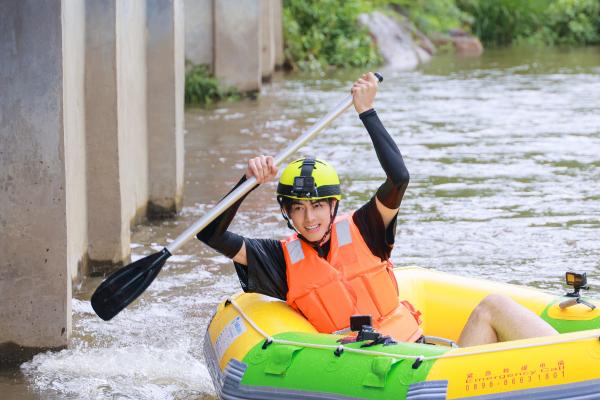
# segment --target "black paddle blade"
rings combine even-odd
[[[164,247],[161,251],[150,255],[124,267],[112,274],[98,286],[91,298],[91,303],[92,307],[98,316],[106,321],[111,319],[136,299],[152,282],[158,274],[165,262],[172,254]]]

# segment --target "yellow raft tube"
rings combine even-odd
[[[364,398],[385,399],[600,399],[600,299],[585,298],[588,304],[574,304],[566,309],[558,306],[568,298],[552,295],[532,288],[463,277],[416,267],[395,269],[402,300],[408,300],[423,313],[424,335],[457,341],[470,313],[485,296],[495,293],[507,295],[543,318],[559,331],[560,335],[462,348],[441,344],[400,343],[395,345],[362,347],[365,343],[340,344],[338,335],[319,334],[309,322],[283,302],[261,295],[239,293],[219,305],[208,327],[204,347],[205,357],[219,397],[223,399],[360,399]]]

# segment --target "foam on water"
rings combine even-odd
[[[88,300],[73,299],[74,327],[75,336],[68,350],[39,354],[31,361],[22,365],[22,372],[29,377],[31,388],[45,396],[55,395],[62,399],[115,399],[188,399],[214,396],[214,390],[200,351],[210,312],[225,293],[234,293],[239,287],[235,280],[208,272],[205,265],[194,265],[189,272],[174,271],[160,275],[139,301],[121,312],[108,323],[97,318]],[[194,258],[184,256],[181,260],[189,260]]]
[[[39,354],[31,361],[21,367],[26,374],[34,376],[32,384],[40,391],[52,391],[64,394],[66,398],[76,398],[107,399],[122,398],[155,400],[160,399],[171,399],[194,394],[212,393],[212,385],[205,365],[198,359],[189,354],[185,349],[171,348],[160,348],[140,344],[131,346],[100,348],[90,348],[82,347],[54,353]]]

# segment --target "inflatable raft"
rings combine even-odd
[[[531,288],[462,277],[415,267],[395,269],[402,299],[408,300],[423,312],[423,328],[426,336],[449,339],[447,341],[431,338],[424,344],[418,343],[378,344],[366,347],[370,341],[341,344],[342,335],[318,334],[311,324],[284,302],[256,294],[236,294],[219,305],[208,327],[204,345],[205,356],[219,399],[407,399],[600,399],[600,299],[580,297],[581,302],[572,297],[556,296]],[[494,293],[506,294],[539,315],[559,331],[559,335],[462,348],[453,346],[474,307],[487,295]]]

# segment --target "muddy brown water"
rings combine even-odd
[[[379,114],[402,151],[412,179],[401,208],[393,260],[398,265],[418,265],[463,275],[531,285],[556,293],[563,293],[562,276],[566,270],[588,271],[593,292],[600,293],[600,61],[600,48],[539,50],[519,49],[487,51],[481,58],[440,57],[414,73],[387,71],[375,104]],[[40,354],[17,370],[0,372],[0,398],[15,399],[211,399],[215,396],[200,348],[207,323],[218,300],[240,289],[232,265],[228,260],[196,241],[186,244],[169,262],[141,300],[107,323],[96,317],[87,300],[99,281],[90,279],[73,301],[73,333],[70,348],[59,352]],[[131,239],[134,259],[158,250],[201,215],[240,178],[247,158],[259,154],[274,154],[335,105],[360,71],[346,71],[325,75],[278,75],[263,91],[259,99],[219,104],[207,110],[189,109],[186,113],[186,138],[185,207],[177,219],[138,226]],[[384,178],[368,137],[354,111],[349,111],[298,154],[310,153],[331,161],[340,173],[345,195],[341,210],[351,210],[366,202]],[[279,216],[274,196],[274,183],[255,190],[245,202],[231,229],[246,236],[282,238],[288,233]]]

